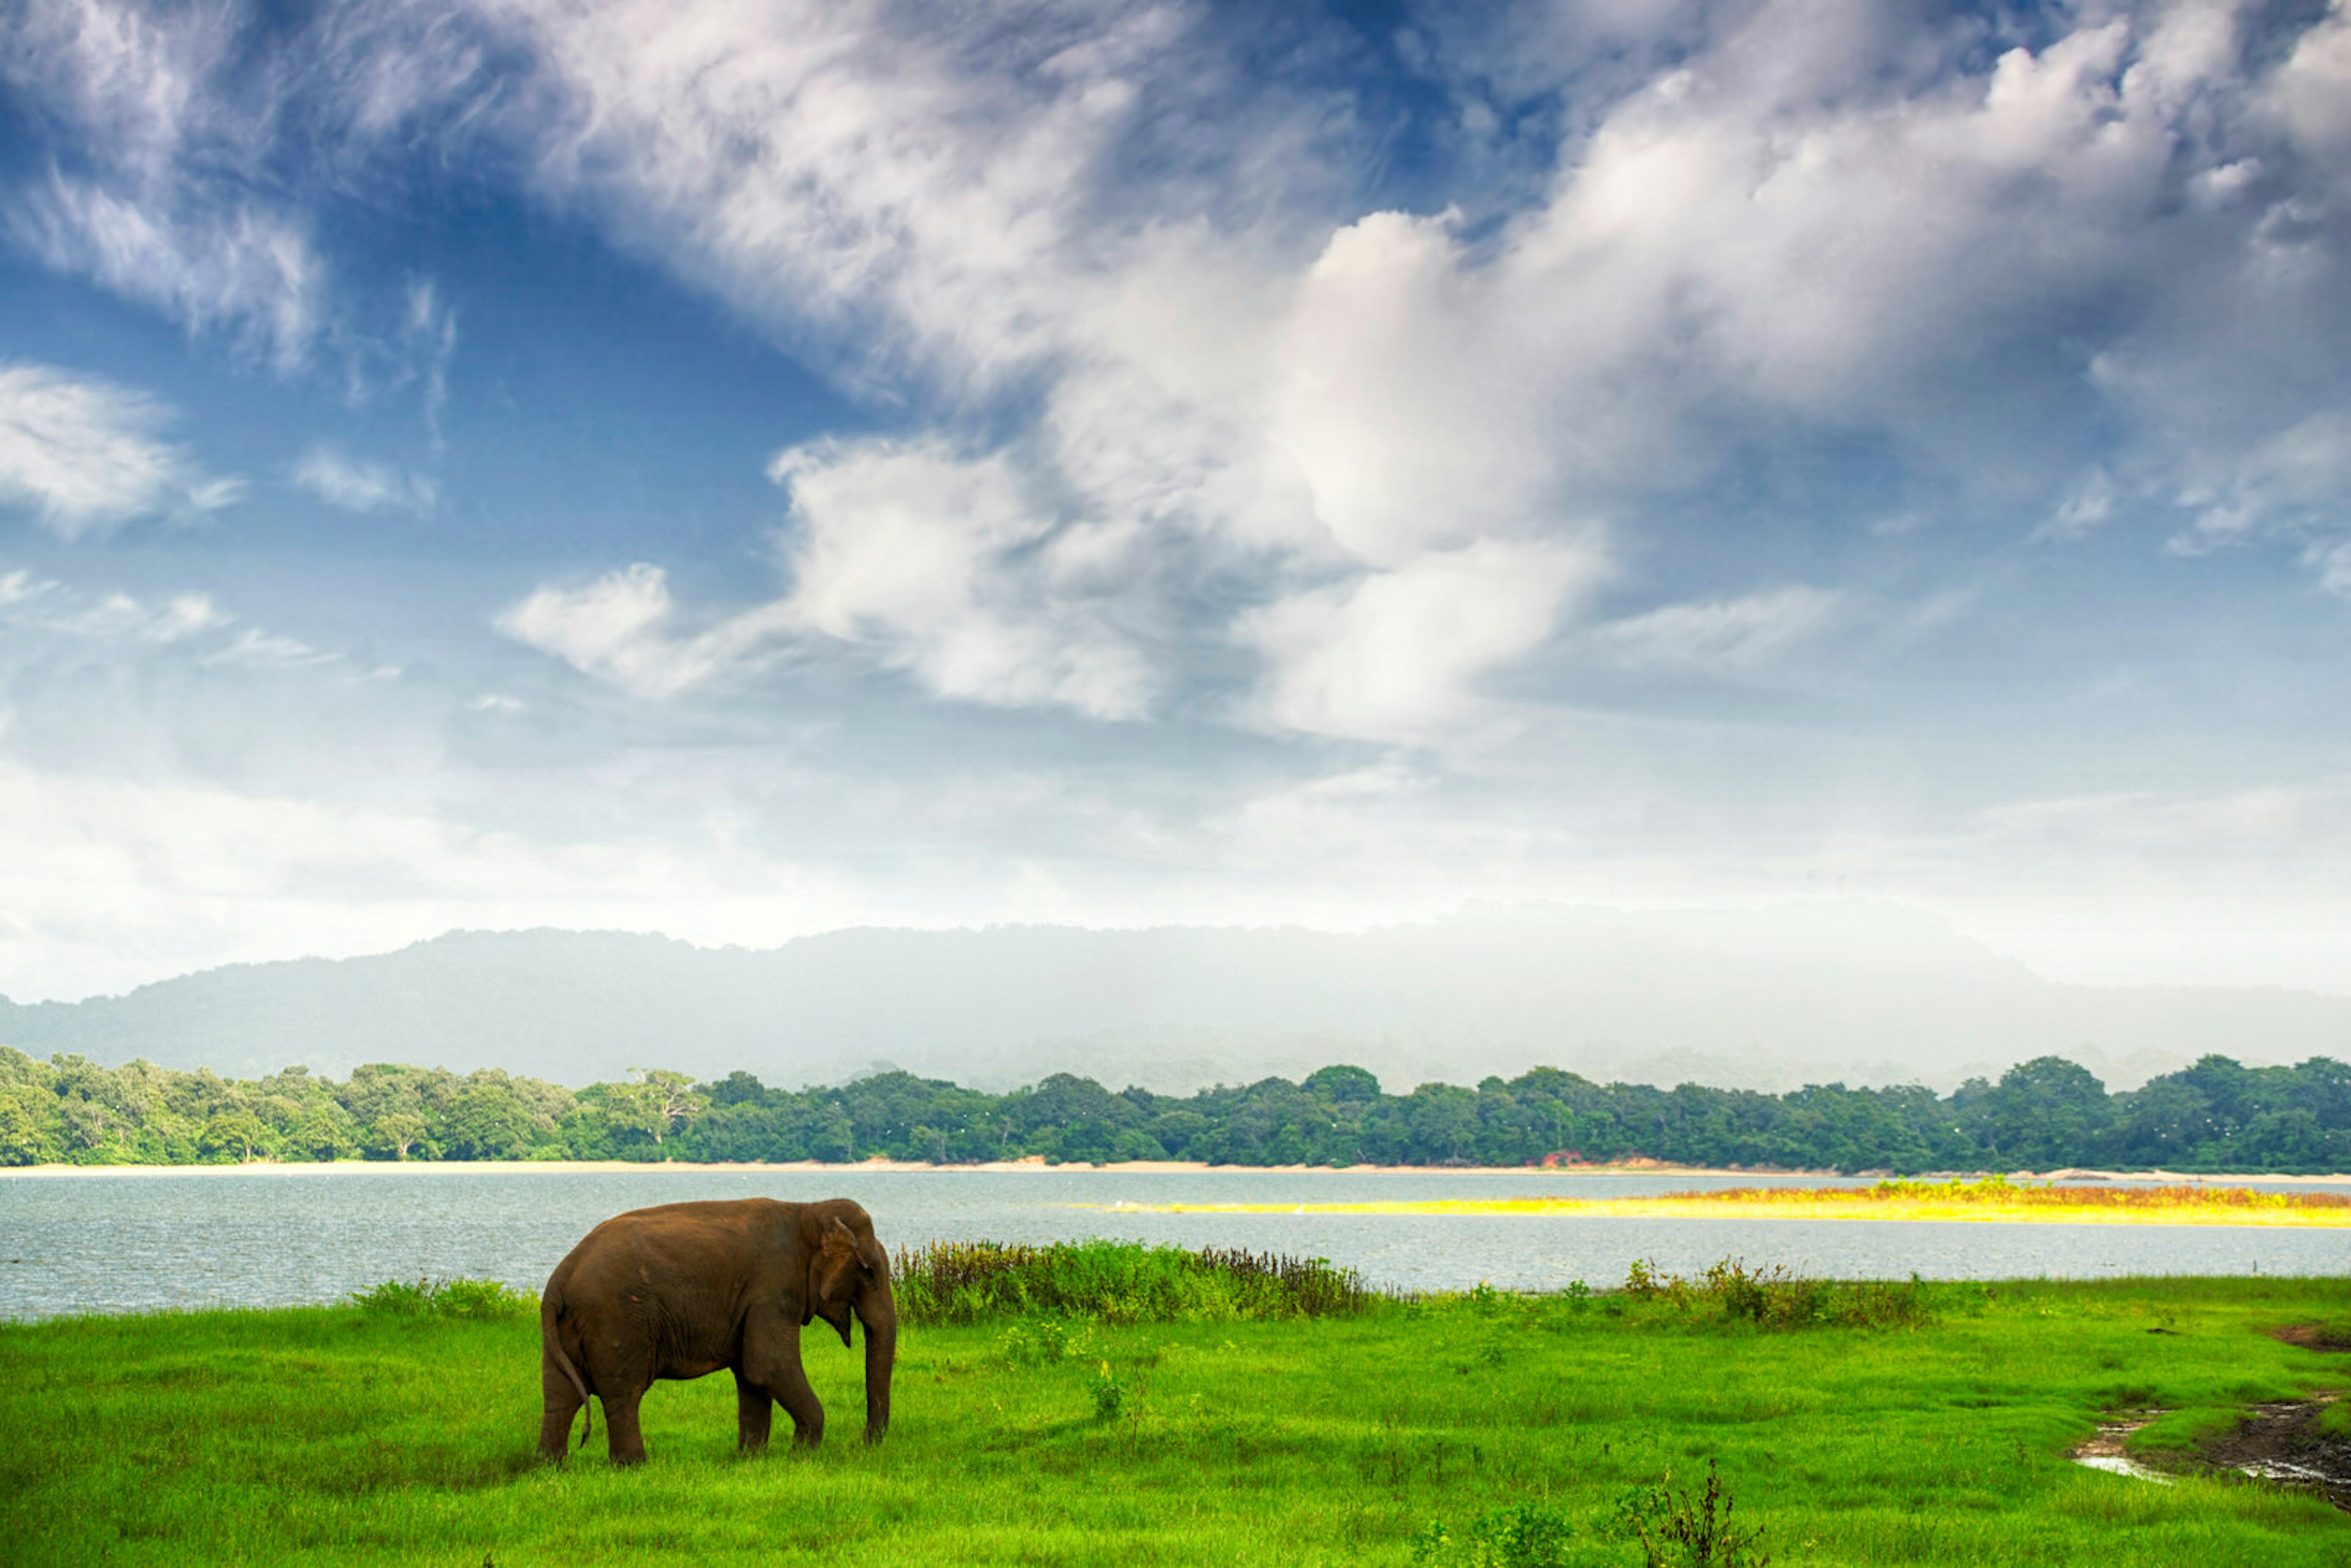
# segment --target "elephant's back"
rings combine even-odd
[[[684,1202],[627,1211],[599,1223],[565,1256],[550,1277],[549,1290],[579,1300],[602,1295],[632,1281],[669,1281],[689,1276],[707,1285],[737,1270],[760,1250],[759,1241],[778,1225],[791,1225],[796,1206],[762,1198]]]

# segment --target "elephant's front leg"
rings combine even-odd
[[[813,1448],[821,1441],[824,1423],[823,1409],[806,1376],[801,1364],[799,1326],[787,1319],[773,1318],[747,1324],[741,1377],[782,1405],[794,1423],[796,1446]]]
[[[765,1450],[769,1438],[773,1409],[770,1396],[747,1377],[740,1366],[734,1370],[738,1401],[738,1450],[747,1456]]]

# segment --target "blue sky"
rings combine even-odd
[[[25,0],[0,29],[0,993],[70,998],[223,961],[377,951],[453,926],[598,925],[758,946],[848,924],[1384,923],[1521,901],[1674,905],[1858,897],[1921,905],[2056,977],[2351,987],[2351,15],[2343,4],[1976,7],[1812,0],[1380,6],[598,3],[144,5]]]

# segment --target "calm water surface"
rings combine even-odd
[[[893,1246],[970,1238],[1037,1242],[1096,1236],[1329,1257],[1379,1284],[1414,1289],[1559,1288],[1573,1281],[1615,1284],[1636,1257],[1687,1273],[1729,1255],[1826,1277],[2087,1277],[2146,1273],[2339,1273],[2351,1271],[2351,1232],[2184,1227],[1745,1219],[1151,1214],[1112,1211],[1114,1204],[1311,1202],[1517,1196],[1623,1197],[1763,1183],[1764,1178],[1510,1173],[1471,1174],[974,1172],[477,1172],[372,1166],[0,1178],[0,1318],[329,1301],[390,1278],[482,1276],[537,1291],[562,1255],[596,1222],[628,1208],[691,1198],[852,1197],[866,1206]],[[1805,1178],[1773,1185],[1854,1185]]]

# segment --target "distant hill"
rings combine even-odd
[[[2081,987],[2049,983],[1917,910],[1825,903],[1758,911],[1514,910],[1347,935],[1284,928],[843,930],[765,950],[705,949],[659,936],[601,932],[455,932],[381,956],[230,966],[77,1003],[0,1004],[0,1041],[39,1055],[74,1051],[111,1066],[131,1058],[248,1076],[298,1061],[339,1077],[362,1061],[502,1068],[575,1085],[654,1065],[709,1075],[744,1068],[779,1086],[834,1081],[883,1063],[996,1089],[1065,1070],[1172,1092],[1353,1061],[1397,1087],[1558,1065],[1600,1078],[1779,1089],[1811,1081],[1954,1082],[2042,1053],[2067,1054],[2124,1088],[2213,1051],[2252,1063],[2351,1055],[2351,998],[2267,988]]]

